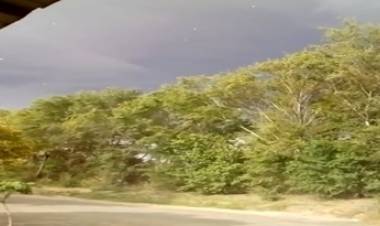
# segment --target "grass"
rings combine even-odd
[[[52,187],[42,187],[34,189],[36,194],[51,195],[64,195],[91,199],[115,201],[121,202],[140,203],[162,204],[169,205],[178,205],[200,207],[212,207],[234,209],[246,209],[263,203],[263,200],[257,196],[247,199],[245,195],[218,195],[206,196],[195,193],[180,193],[155,189],[148,187],[134,187],[126,189],[102,190],[93,190],[76,188],[72,189],[68,188]]]

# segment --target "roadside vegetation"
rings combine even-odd
[[[273,199],[285,194],[306,194],[329,198],[361,198],[378,196],[380,190],[380,26],[348,22],[340,28],[327,29],[325,38],[322,43],[278,59],[270,60],[223,74],[211,76],[197,76],[180,79],[176,83],[148,93],[132,90],[110,89],[48,98],[35,101],[31,106],[15,111],[2,111],[0,115],[0,137],[1,177],[7,179],[32,181],[69,187],[90,187],[98,189],[121,189],[139,185],[147,185],[154,189],[175,192],[194,192],[208,195],[257,193]]]

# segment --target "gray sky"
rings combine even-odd
[[[322,38],[318,27],[338,25],[339,18],[349,17],[356,18],[361,21],[380,22],[380,0],[374,0],[147,0],[63,0],[47,9],[36,11],[23,20],[0,31],[0,107],[12,108],[25,106],[36,98],[73,92],[86,89],[99,89],[109,87],[118,87],[148,89],[154,89],[165,83],[174,81],[177,76],[214,73],[231,70],[262,60],[275,57],[301,49],[309,44],[316,43]]]

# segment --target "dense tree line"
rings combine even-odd
[[[280,193],[313,193],[332,197],[365,196],[380,192],[380,27],[376,25],[361,25],[354,22],[349,22],[340,28],[328,29],[323,43],[275,60],[271,60],[220,75],[187,77],[153,92],[147,93],[130,90],[111,89],[98,92],[88,92],[39,100],[27,108],[17,111],[0,113],[0,147],[1,165],[8,174],[15,168],[26,170],[28,179],[58,181],[70,186],[89,184],[101,186],[127,186],[131,184],[146,183],[180,191],[195,191],[208,194],[225,193],[242,193],[256,190]]]

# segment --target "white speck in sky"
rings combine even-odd
[[[0,61],[5,61],[3,60],[5,59],[0,57]]]
[[[195,32],[199,29],[197,27],[193,27],[193,31]]]
[[[56,26],[58,24],[54,21],[52,21],[51,24],[52,26]]]
[[[255,9],[256,7],[255,3],[254,5],[253,3],[251,6],[252,9]]]

